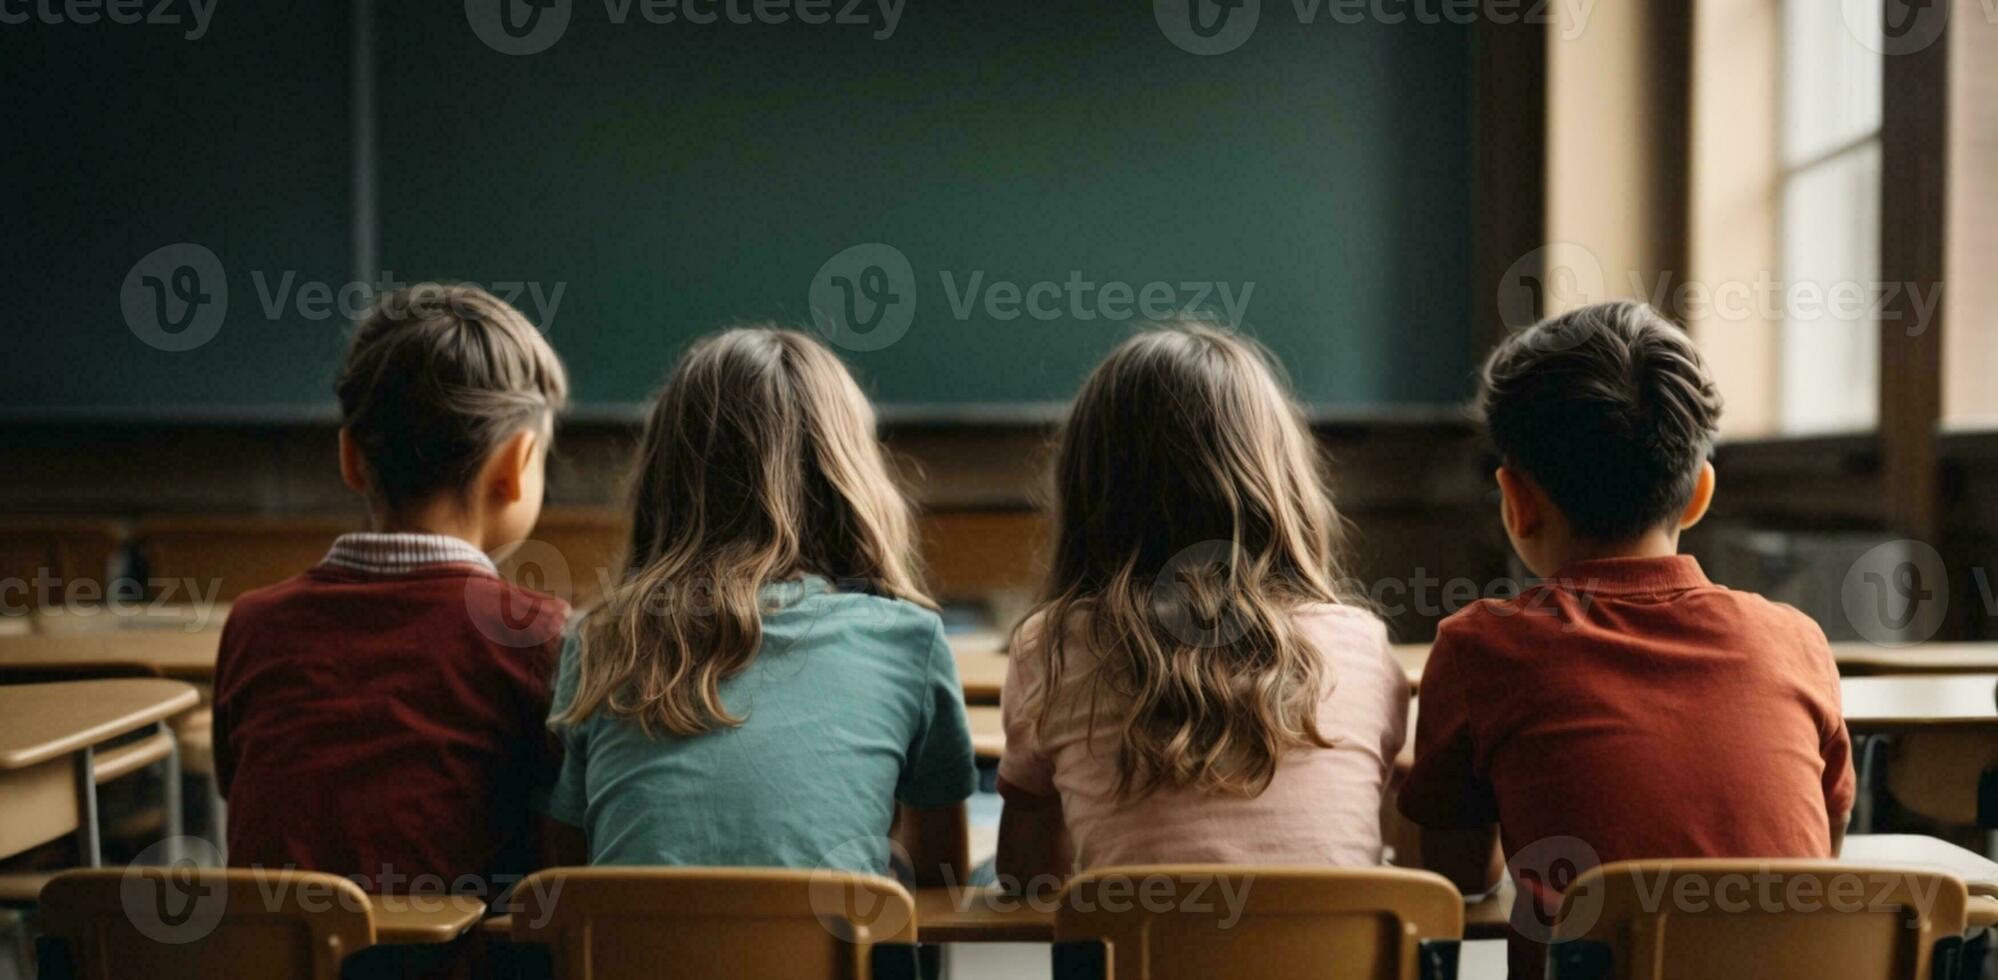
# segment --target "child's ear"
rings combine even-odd
[[[506,506],[518,502],[525,493],[524,485],[528,468],[534,460],[538,439],[531,430],[523,429],[501,445],[487,464],[487,484],[496,502]]]
[[[343,426],[339,431],[338,436],[340,469],[343,482],[350,490],[365,495],[368,491],[368,476],[365,458],[349,430]]]
[[[1717,478],[1716,472],[1711,462],[1704,462],[1696,478],[1689,501],[1679,520],[1678,526],[1680,530],[1690,529],[1702,521],[1709,509],[1715,493]]]
[[[1540,500],[1535,488],[1524,477],[1507,466],[1501,466],[1495,475],[1502,494],[1501,506],[1503,519],[1507,530],[1515,539],[1527,539],[1537,535],[1544,521]]]

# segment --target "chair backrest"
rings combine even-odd
[[[892,879],[849,872],[726,868],[597,868],[552,869],[535,873],[514,887],[511,911],[513,939],[552,946],[556,976],[562,980],[599,980],[660,976],[663,964],[683,979],[768,976],[862,980],[871,975],[877,945],[916,942],[915,906],[911,895]]]
[[[1845,865],[1827,861],[1697,860],[1619,862],[1585,871],[1564,894],[1550,953],[1550,975],[1562,978],[1611,977],[1644,980],[1756,977],[1822,980],[1928,980],[1935,955],[1953,955],[1965,929],[1967,893],[1963,881],[1933,872]]]
[[[1118,980],[1164,980],[1229,976],[1331,977],[1412,980],[1425,975],[1423,958],[1440,955],[1452,962],[1463,927],[1463,897],[1445,878],[1426,872],[1396,869],[1351,869],[1258,868],[1184,865],[1102,869],[1078,875],[1061,892],[1054,925],[1057,944],[1100,942],[1107,948],[1107,975]]]
[[[354,883],[338,876],[313,872],[199,868],[190,863],[172,867],[87,870],[61,873],[42,890],[40,904],[44,933],[68,954],[73,977],[89,980],[144,976],[152,980],[173,980],[236,976],[288,977],[303,980],[338,980],[342,959],[374,944],[374,930],[368,898]]]

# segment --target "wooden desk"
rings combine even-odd
[[[995,632],[968,633],[948,637],[955,660],[966,703],[974,705],[998,705],[1008,662],[1004,647],[1006,636]]]
[[[1842,679],[1844,711],[1849,729],[1856,734],[1902,733],[1950,730],[1998,730],[1998,700],[1994,700],[1994,691],[1998,691],[1998,674],[1934,674],[1917,676],[1855,677]]]
[[[402,945],[450,943],[480,923],[487,907],[482,900],[467,896],[390,896],[370,895],[369,899],[378,943]]]
[[[1411,690],[1419,688],[1421,676],[1432,646],[1428,643],[1393,644],[1391,652],[1409,678]]]
[[[157,604],[135,601],[118,606],[106,605],[70,607],[65,606],[40,609],[28,620],[34,633],[54,635],[132,630],[193,632],[221,630],[232,603]]]
[[[199,693],[189,684],[161,679],[125,679],[0,686],[0,790],[0,855],[10,855],[74,831],[86,864],[101,865],[93,747],[113,738],[157,724],[164,733],[166,719],[199,705]],[[171,770],[170,806],[177,807],[177,769]]]
[[[1839,643],[1833,645],[1834,657],[1841,673],[1850,676],[1998,673],[1998,643],[1957,643],[1925,644],[1903,648],[1888,648],[1866,643]]]
[[[1052,943],[1054,934],[1054,913],[1051,899],[1044,898],[1037,903],[1002,895],[995,887],[974,889],[925,888],[914,891],[918,937],[924,943]]]
[[[999,707],[974,706],[967,709],[975,757],[982,761],[996,761],[1003,755],[1006,741]]]
[[[187,632],[177,629],[154,630],[115,630],[71,633],[56,635],[0,636],[0,672],[8,668],[43,669],[92,664],[132,664],[156,668],[167,677],[196,682],[213,681],[220,634],[212,630]]]
[[[1846,839],[1840,858],[1841,863],[1918,870],[1937,871],[1963,880],[1973,895],[1998,898],[1998,864],[1981,855],[1937,838],[1919,835],[1886,834],[1882,835],[1854,835]]]

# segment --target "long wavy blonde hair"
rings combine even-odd
[[[762,641],[763,586],[813,573],[845,589],[858,589],[935,608],[917,580],[910,509],[891,478],[868,402],[839,359],[803,333],[758,326],[732,329],[700,341],[681,359],[655,403],[639,450],[631,503],[632,525],[626,575],[582,626],[578,691],[562,722],[574,724],[601,710],[639,723],[647,732],[689,736],[742,723],[721,702],[719,684],[752,664]]]
[[[1090,734],[1107,721],[1119,733],[1117,797],[1128,801],[1171,787],[1255,797],[1267,788],[1287,752],[1329,745],[1317,726],[1317,705],[1329,679],[1320,655],[1294,624],[1291,614],[1303,603],[1343,601],[1335,547],[1342,525],[1325,487],[1320,454],[1270,357],[1251,340],[1206,325],[1185,322],[1143,332],[1115,348],[1084,382],[1058,438],[1055,468],[1055,539],[1048,581],[1032,615],[1046,684],[1036,724],[1045,732],[1061,691],[1088,698]],[[1059,683],[1068,669],[1088,672],[1082,685]],[[1077,643],[1090,653],[1086,663],[1072,663],[1068,651]]]

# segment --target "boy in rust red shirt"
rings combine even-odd
[[[538,519],[553,418],[566,399],[566,376],[552,349],[519,313],[482,289],[426,284],[388,294],[354,335],[337,384],[341,407],[340,460],[344,480],[370,501],[372,531],[341,536],[321,564],[286,582],[248,593],[236,602],[222,636],[215,690],[217,773],[227,799],[229,859],[233,866],[319,870],[350,876],[371,892],[491,893],[533,867],[536,795],[552,780],[555,748],[544,722],[568,604],[506,583],[489,556],[523,541]]]
[[[1511,945],[1511,976],[1540,977],[1561,889],[1594,864],[1633,859],[1699,857],[1827,858],[1836,855],[1855,788],[1834,660],[1819,626],[1792,608],[1711,584],[1694,558],[1677,554],[1680,532],[1703,518],[1715,489],[1709,456],[1722,403],[1696,349],[1682,332],[1640,303],[1587,307],[1513,335],[1484,366],[1480,407],[1504,465],[1498,472],[1504,527],[1523,563],[1542,580],[1512,600],[1480,602],[1443,622],[1421,682],[1416,761],[1397,801],[1403,814],[1422,827],[1423,862],[1472,895],[1498,881],[1497,840],[1521,894]]]

